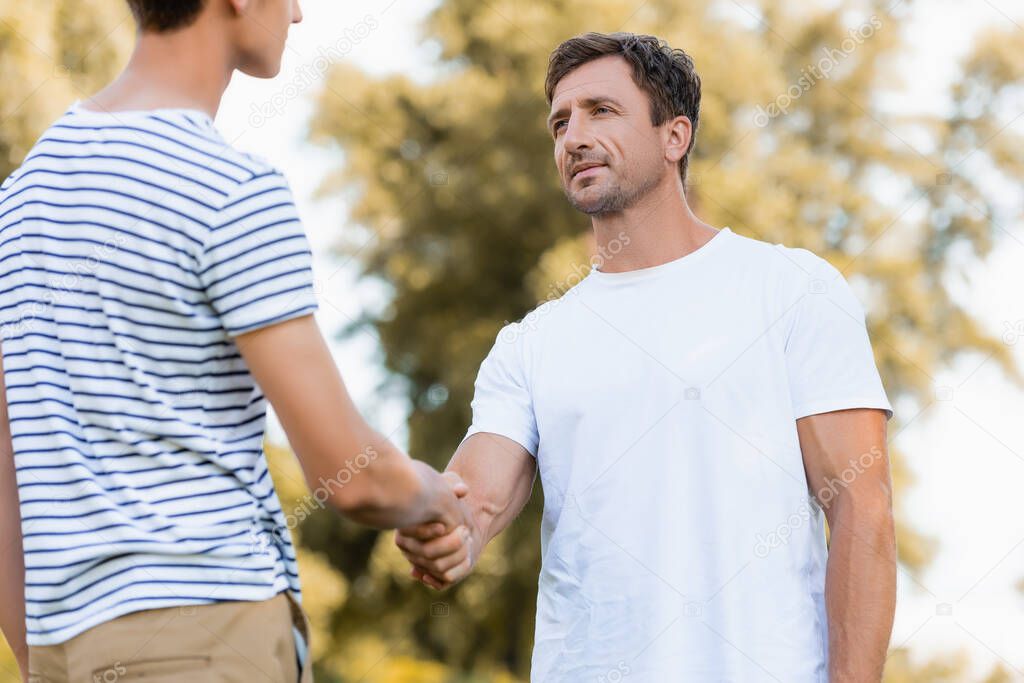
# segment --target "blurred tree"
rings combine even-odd
[[[133,23],[126,4],[117,0],[38,0],[30,3],[3,2],[0,6],[0,114],[0,177],[6,178],[20,162],[47,125],[55,119],[76,99],[90,95],[115,75],[123,65],[131,46]]]
[[[560,41],[585,30],[652,32],[693,55],[704,83],[702,115],[687,193],[703,219],[763,240],[808,248],[841,268],[864,300],[877,359],[887,390],[898,407],[891,439],[937,398],[934,375],[965,352],[999,364],[1018,385],[1024,380],[1004,345],[984,332],[947,286],[965,256],[986,257],[1001,223],[991,190],[978,178],[1024,179],[1024,145],[1009,129],[1006,102],[1024,73],[1022,32],[987,34],[963,67],[944,115],[893,116],[880,105],[881,97],[900,88],[893,77],[909,3],[852,1],[815,8],[798,2],[731,3],[708,0],[560,0],[556,2],[444,0],[426,22],[426,38],[441,48],[438,78],[422,84],[401,76],[374,78],[342,64],[331,72],[312,125],[313,139],[344,151],[344,164],[322,190],[356,194],[352,218],[366,228],[343,247],[367,275],[389,284],[393,297],[365,320],[380,336],[388,369],[398,376],[410,402],[410,451],[443,467],[465,432],[475,372],[503,322],[520,318],[542,300],[559,295],[586,273],[590,246],[587,220],[567,206],[554,172],[542,85],[548,54]],[[497,665],[524,677],[528,671],[538,568],[539,491],[518,522],[492,545],[472,580],[438,597],[409,582],[388,538],[322,517],[307,525],[304,542],[323,551],[359,590],[353,592],[333,623],[339,646],[371,630],[404,654],[440,660],[459,670],[490,671]],[[923,570],[934,549],[933,542],[899,522],[900,563],[911,576]],[[911,481],[897,444],[890,444],[897,488],[903,492]],[[894,680],[945,680],[939,665]]]
[[[890,652],[886,667],[883,683],[959,683],[967,679],[968,659],[964,653],[960,652],[917,665],[912,662],[908,651],[900,647]],[[1014,680],[1002,665],[996,665],[985,678],[980,683],[1010,683]]]
[[[837,265],[862,289],[881,372],[892,399],[901,401],[891,436],[933,400],[933,374],[964,352],[975,351],[1022,379],[1002,346],[982,332],[945,286],[959,263],[952,254],[985,256],[1002,221],[980,177],[1024,178],[1024,145],[1005,126],[1012,86],[1024,78],[1022,35],[992,33],[981,38],[951,93],[946,115],[896,118],[879,107],[879,95],[900,89],[890,76],[901,49],[902,14],[890,14],[882,2],[847,1],[837,10],[816,12],[795,0],[737,4],[707,0],[485,0],[444,0],[428,22],[426,36],[442,48],[438,79],[423,85],[399,77],[376,80],[342,66],[333,71],[313,125],[314,137],[345,151],[345,165],[323,190],[358,192],[354,218],[367,228],[347,249],[368,274],[389,284],[394,295],[387,307],[367,317],[381,336],[386,359],[411,401],[410,436],[412,452],[443,466],[465,430],[474,375],[499,327],[576,282],[585,273],[590,249],[586,220],[566,205],[553,172],[541,84],[548,53],[561,40],[588,29],[653,32],[693,53],[705,83],[702,121],[688,190],[703,219],[755,237],[813,249]],[[268,452],[283,504],[298,523],[299,554],[320,682],[513,683],[528,672],[536,589],[540,492],[523,516],[486,554],[472,579],[449,593],[435,595],[407,581],[405,567],[387,535],[361,530],[314,504],[288,451],[271,447]],[[94,91],[121,67],[131,44],[131,20],[122,0],[40,0],[0,4],[0,173],[6,178],[45,127],[71,102]],[[964,662],[957,658],[913,666],[904,650],[893,650],[886,683],[963,680]],[[836,50],[832,72],[791,98],[788,115],[757,117],[825,58],[824,48]],[[916,573],[926,566],[933,543],[900,526],[900,552],[905,568]],[[0,682],[17,680],[9,653],[0,647]],[[904,491],[910,480],[894,447],[897,485]],[[871,34],[845,53],[851,26]],[[985,683],[1010,680],[997,668]]]

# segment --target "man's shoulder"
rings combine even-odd
[[[531,310],[518,320],[514,321],[506,321],[498,334],[498,341],[513,342],[527,340],[541,335],[551,319],[553,313],[557,312],[562,297],[546,300]]]
[[[805,247],[791,246],[790,244],[736,234],[734,254],[744,261],[744,268],[767,277],[774,277],[801,283],[808,279],[832,274],[836,270],[827,259]]]

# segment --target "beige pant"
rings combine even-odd
[[[288,593],[281,593],[272,599],[260,602],[228,602],[140,611],[103,623],[59,645],[29,648],[29,683],[181,683],[312,683],[311,662],[307,664],[299,677],[293,626],[297,627],[308,643],[308,623],[301,609]]]

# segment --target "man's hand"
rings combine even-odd
[[[475,539],[473,517],[462,501],[470,490],[458,474],[450,471],[442,474],[458,501],[463,515],[458,524],[443,521],[433,522],[398,530],[396,534],[396,544],[413,566],[411,576],[435,590],[443,590],[464,579],[471,571],[479,554],[479,542]]]
[[[452,482],[465,483],[469,490],[459,499],[469,510],[465,524],[455,527],[432,523],[403,527],[396,535],[396,543],[413,566],[411,576],[435,590],[442,590],[464,579],[472,570],[486,545],[512,522],[529,499],[537,472],[536,459],[522,445],[506,437],[481,431],[466,438],[458,448],[444,476]]]

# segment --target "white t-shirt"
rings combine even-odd
[[[621,273],[591,272],[578,286],[502,330],[477,376],[470,433],[489,432],[512,438],[537,457],[545,501],[532,681],[539,682],[759,682],[827,682],[827,626],[824,602],[826,550],[822,512],[810,496],[796,429],[796,418],[839,409],[865,407],[892,411],[873,359],[862,307],[838,269],[809,251],[751,239],[724,228],[700,249],[664,265]],[[882,451],[852,455],[851,477],[876,462]]]

